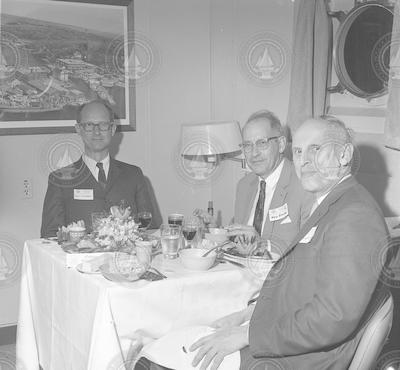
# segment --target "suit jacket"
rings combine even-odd
[[[55,236],[59,226],[65,226],[75,221],[84,220],[87,227],[91,229],[92,223],[91,216],[92,212],[108,211],[112,205],[119,205],[123,198],[132,207],[132,213],[143,211],[149,211],[155,214],[149,196],[146,181],[140,168],[111,158],[106,188],[101,187],[81,158],[76,163],[53,172],[49,176],[48,187],[44,202],[42,217],[41,237]],[[79,200],[73,192],[78,189],[93,189],[93,200]],[[159,227],[159,220],[156,226],[153,222],[151,227]]]
[[[371,303],[371,299],[379,278],[379,255],[384,251],[388,235],[387,227],[379,207],[362,185],[358,184],[354,178],[350,177],[336,186],[317,208],[302,228],[287,251],[274,266],[268,275],[261,290],[250,324],[249,333],[249,346],[241,350],[241,369],[248,369],[273,364],[280,368],[298,370],[319,369],[342,370],[348,368],[363,331],[361,324],[363,315]]]
[[[264,222],[262,237],[272,240],[277,246],[281,255],[287,249],[290,243],[297,234],[301,226],[309,216],[314,199],[313,195],[304,191],[298,178],[295,172],[294,167],[291,161],[284,159],[283,168],[272,198],[269,209],[276,209],[287,204],[290,222],[281,223],[284,219],[273,221],[267,216]],[[259,179],[256,174],[250,173],[240,180],[237,186],[235,205],[235,214],[234,219],[236,223],[246,224],[249,218],[258,190]]]

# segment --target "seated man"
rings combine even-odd
[[[90,230],[92,224],[91,217],[92,212],[108,211],[112,205],[119,205],[123,200],[131,209],[133,214],[142,211],[152,211],[154,221],[150,227],[158,227],[160,222],[150,200],[144,176],[140,168],[111,158],[109,154],[109,148],[117,127],[113,120],[113,113],[110,108],[101,101],[93,101],[80,107],[77,119],[76,129],[84,144],[84,154],[77,162],[53,172],[49,176],[48,187],[44,202],[42,218],[41,237],[48,237],[55,236],[60,226],[66,226],[72,222],[83,220]]]
[[[242,131],[242,148],[248,165],[252,172],[240,180],[237,186],[234,221],[239,224],[252,225],[261,236],[267,239],[271,239],[278,247],[280,254],[284,252],[297,233],[309,214],[312,203],[312,196],[303,189],[296,175],[292,162],[283,157],[286,146],[286,138],[279,119],[270,111],[262,110],[251,115],[247,121]]]
[[[254,369],[277,368],[302,370],[319,369],[343,370],[348,368],[364,329],[365,314],[381,296],[375,293],[385,292],[379,279],[379,255],[385,250],[388,234],[385,222],[379,207],[363,186],[359,184],[351,174],[351,165],[354,147],[343,123],[332,117],[307,120],[295,133],[293,141],[293,153],[295,169],[304,189],[314,195],[315,200],[310,216],[285,253],[268,274],[255,305],[251,305],[246,309],[223,318],[214,323],[217,331],[196,341],[189,350],[196,354],[193,361],[194,367],[201,362],[201,369],[217,369],[225,356],[240,350],[240,369]]]

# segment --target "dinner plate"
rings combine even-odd
[[[99,267],[99,270],[104,277],[108,280],[115,282],[132,282],[140,279],[138,278],[140,277],[131,277],[127,274],[124,274],[118,271],[115,271],[115,268],[114,268],[108,264],[104,264]]]
[[[280,257],[278,254],[271,252],[273,259],[268,259],[264,257],[254,256],[249,256],[245,257],[234,255],[230,253],[225,251],[223,254],[224,258],[241,264],[248,268],[257,276],[264,279],[272,267],[279,258]]]
[[[89,263],[79,263],[79,264],[75,266],[76,270],[77,270],[82,273],[87,274],[100,274],[100,270],[98,266],[94,266]]]

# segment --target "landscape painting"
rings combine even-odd
[[[125,72],[128,68],[129,59],[128,42],[128,15],[127,6],[120,6],[43,0],[2,0],[1,12],[0,57],[0,134],[19,134],[73,132],[77,108],[83,103],[96,99],[105,99],[114,111],[122,130],[134,130],[134,92],[129,77]]]

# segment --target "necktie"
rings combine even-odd
[[[98,175],[98,183],[103,187],[101,188],[105,189],[107,182],[104,169],[103,167],[103,163],[101,162],[99,162],[95,165],[97,166],[99,170]]]
[[[254,216],[253,225],[256,231],[261,235],[262,228],[263,222],[264,211],[265,195],[265,191],[266,183],[263,179],[260,183],[260,188],[259,195],[256,207]]]

